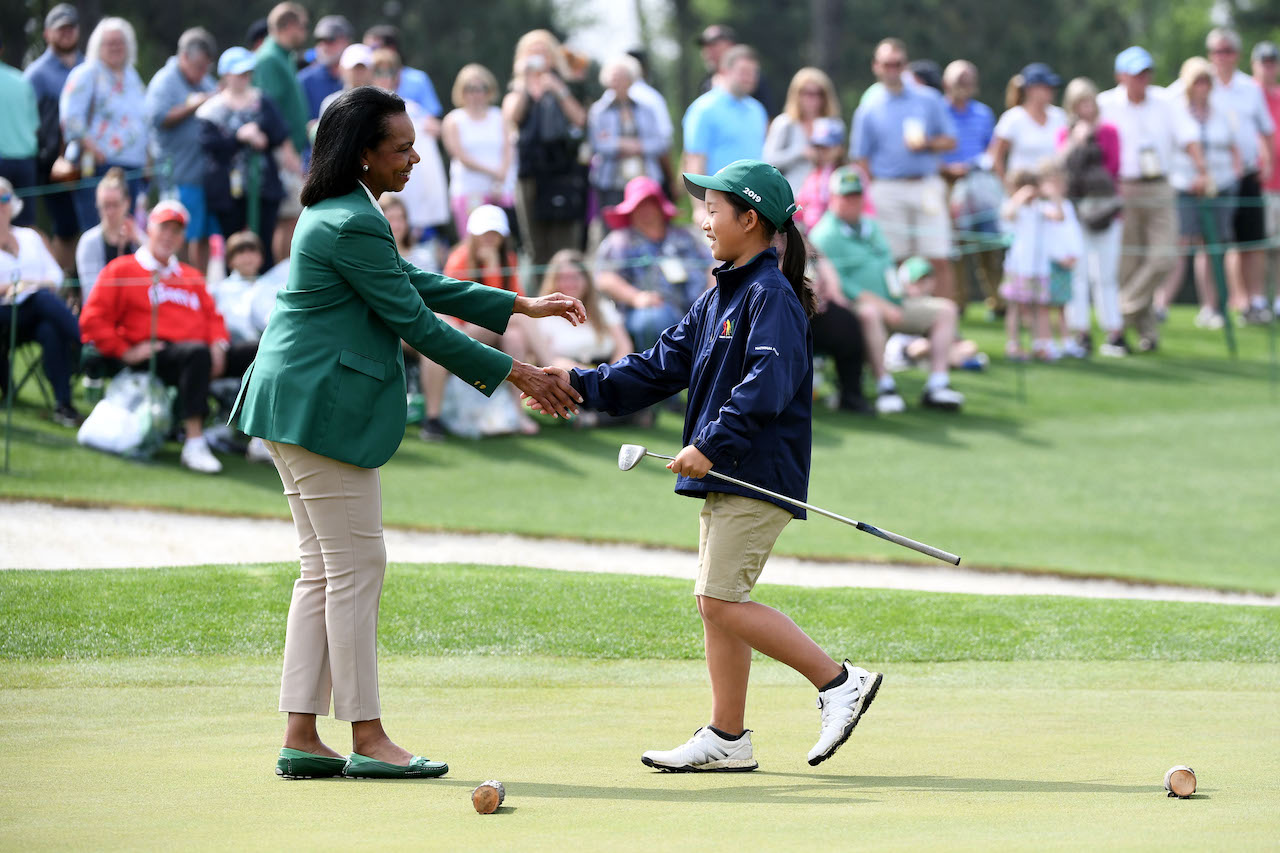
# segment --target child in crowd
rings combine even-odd
[[[1065,307],[1071,301],[1076,267],[1083,253],[1083,236],[1073,203],[1065,195],[1065,175],[1057,163],[1051,161],[1042,168],[1039,175],[1042,192],[1047,200],[1059,206],[1062,218],[1049,223],[1045,233],[1049,248],[1050,269],[1049,280],[1049,305],[1051,332],[1057,340],[1055,347],[1061,355],[1072,358],[1085,358],[1090,354],[1086,345],[1089,339],[1088,329],[1066,329]]]
[[[223,317],[233,342],[257,342],[262,334],[274,300],[276,288],[272,288],[269,295],[264,296],[256,293],[256,285],[264,259],[261,240],[256,233],[246,230],[231,235],[227,240],[225,250],[225,261],[230,271],[222,280],[209,288]]]
[[[563,318],[553,317],[537,321],[536,328],[550,365],[567,369],[581,368],[590,369],[600,364],[619,360],[634,350],[620,314],[611,301],[597,290],[582,254],[576,250],[564,249],[552,256],[542,281],[540,296],[559,292],[579,299],[586,308],[588,323],[576,326]],[[575,427],[585,428],[618,423],[628,423],[651,427],[654,420],[654,409],[646,409],[626,418],[613,418],[599,411],[583,408],[574,422]]]
[[[813,168],[805,179],[796,197],[799,223],[803,233],[807,233],[816,224],[828,207],[830,196],[830,182],[832,173],[844,162],[846,149],[844,143],[844,126],[841,119],[833,117],[814,118],[811,139]]]
[[[430,272],[439,272],[441,267],[437,244],[433,241],[422,242],[416,241],[414,230],[411,226],[407,207],[398,195],[387,193],[378,201],[389,223],[399,251],[402,257],[422,270]]]
[[[1029,170],[1017,170],[1010,176],[1010,197],[1001,205],[1002,222],[1012,238],[1005,259],[1005,278],[999,293],[1006,302],[1007,357],[1022,362],[1029,357],[1021,342],[1021,329],[1024,324],[1031,326],[1032,353],[1038,360],[1053,361],[1059,357],[1051,338],[1049,324],[1050,225],[1063,220],[1061,203],[1044,197],[1037,174]]]
[[[721,266],[715,270],[716,285],[701,295],[677,325],[665,331],[652,349],[591,370],[576,369],[567,374],[587,406],[622,416],[689,389],[683,448],[667,467],[677,474],[676,492],[705,500],[700,517],[699,573],[694,592],[702,622],[712,697],[710,721],[676,749],[644,752],[642,763],[666,771],[749,771],[758,768],[744,716],[753,648],[797,670],[817,688],[822,723],[819,739],[807,756],[811,766],[826,760],[844,743],[877,692],[883,676],[831,658],[786,615],[749,598],[776,539],[792,517],[805,517],[803,509],[706,475],[713,469],[803,501],[807,491],[810,461],[813,382],[811,317],[817,300],[805,277],[806,246],[793,218],[797,210],[789,183],[776,168],[755,160],[736,160],[712,176],[684,175],[687,190],[706,205],[702,227]],[[782,264],[772,241],[779,232],[786,234]]]
[[[884,366],[889,371],[903,370],[913,365],[929,367],[932,363],[933,343],[929,335],[896,332],[889,337],[885,345]],[[902,291],[908,299],[928,298],[934,291],[934,275],[932,266],[926,259],[916,256],[906,260],[897,268],[896,275]],[[985,370],[989,362],[987,355],[979,350],[978,344],[970,339],[962,339],[958,333],[953,336],[947,351],[946,365],[953,368],[979,372]]]

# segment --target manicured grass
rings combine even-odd
[[[813,589],[762,584],[754,598],[787,612],[832,654],[857,660],[916,661],[1138,660],[1280,662],[1280,608],[1045,597],[980,596],[839,588]],[[396,565],[390,568],[381,607],[380,640],[384,653],[406,655],[539,656],[697,660],[702,657],[702,634],[688,582],[670,579],[497,567]],[[0,659],[65,659],[188,656],[279,656],[294,569],[280,565],[60,572],[16,571],[0,573]]]
[[[528,660],[507,658],[383,658],[383,712],[393,736],[414,750],[451,764],[444,779],[389,783],[342,780],[281,782],[271,772],[283,724],[275,709],[279,661],[235,657],[0,663],[0,749],[8,771],[0,776],[0,845],[7,849],[183,850],[353,850],[419,848],[450,851],[885,850],[1273,849],[1280,827],[1275,741],[1266,738],[1280,694],[1280,667],[1274,664],[1120,663],[1083,665],[1065,662],[885,665],[886,679],[875,704],[840,753],[815,769],[804,762],[819,722],[810,690],[791,671],[772,663],[754,667],[748,720],[761,770],[744,774],[659,774],[638,763],[641,750],[678,744],[707,717],[703,667],[693,662]],[[1164,770],[1179,762],[1196,768],[1200,791],[1192,800],[1167,800],[1160,786]],[[490,777],[504,781],[509,798],[499,815],[477,816],[468,801],[472,787]],[[321,732],[338,750],[350,748],[342,724],[324,719]]]
[[[1240,358],[1228,360],[1220,334],[1192,329],[1190,310],[1177,309],[1157,355],[1014,369],[996,355],[987,375],[958,373],[953,381],[969,398],[965,413],[957,417],[913,409],[901,417],[865,420],[821,410],[815,418],[811,502],[960,553],[968,565],[1038,569],[1280,592],[1275,545],[1275,464],[1280,413],[1266,329],[1240,329]],[[625,475],[615,468],[617,446],[629,441],[672,452],[680,446],[679,418],[664,412],[655,430],[620,429],[583,432],[550,425],[539,437],[422,444],[412,431],[382,475],[385,519],[391,525],[518,532],[692,547],[696,542],[696,504],[670,494],[670,475],[651,459]],[[70,432],[47,425],[24,403],[16,417],[15,474],[0,478],[0,495],[174,507],[235,514],[288,515],[273,470],[229,458],[225,475],[209,479],[178,468],[176,445],[146,466],[76,448]],[[822,518],[788,527],[777,547],[783,554],[916,561],[925,559]],[[970,322],[967,329],[993,355],[1001,351],[1001,333],[993,323]],[[908,401],[916,399],[924,376],[915,370],[898,379]]]

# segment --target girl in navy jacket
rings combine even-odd
[[[847,738],[878,689],[882,675],[833,660],[786,615],[749,598],[777,536],[792,517],[804,518],[804,510],[705,475],[714,470],[805,501],[811,453],[813,292],[804,276],[806,246],[792,218],[797,210],[789,183],[774,166],[740,159],[711,176],[683,175],[687,189],[706,203],[707,215],[702,227],[721,266],[715,270],[716,285],[701,296],[677,325],[667,330],[652,349],[591,370],[573,370],[568,377],[586,405],[618,416],[633,412],[689,389],[683,449],[667,467],[678,475],[676,492],[705,499],[700,518],[699,572],[695,595],[702,620],[712,693],[711,719],[683,747],[643,753],[643,764],[666,771],[747,771],[756,769],[749,732],[743,723],[752,648],[792,667],[814,683],[822,716],[820,738],[807,757],[813,766],[831,756]],[[777,232],[785,233],[786,250],[781,263],[772,245]]]

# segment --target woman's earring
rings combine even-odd
[[[365,172],[369,172],[369,168],[368,164],[363,164],[361,169]]]

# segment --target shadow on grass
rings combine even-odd
[[[930,776],[836,776],[762,771],[723,775],[723,786],[702,789],[685,784],[683,780],[698,777],[704,774],[676,774],[654,771],[642,777],[646,784],[633,787],[503,780],[510,799],[565,799],[574,800],[723,803],[830,804],[837,796],[842,803],[873,802],[871,798],[849,798],[849,792],[871,794],[892,791],[948,793],[1034,794],[1084,795],[1097,794],[1146,794],[1154,796],[1161,792],[1154,785],[1124,785],[1095,782]],[[445,778],[421,782],[472,790],[483,781]],[[354,780],[362,782],[408,784],[407,780]],[[647,783],[663,778],[663,788],[647,787]],[[1195,798],[1208,798],[1198,793]]]

